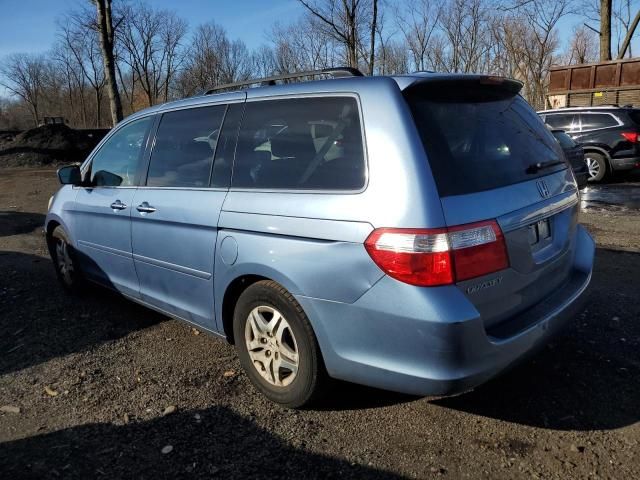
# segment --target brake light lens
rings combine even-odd
[[[628,141],[632,143],[637,143],[638,141],[639,134],[636,132],[624,132],[620,134]]]
[[[440,229],[401,229],[383,228],[374,230],[365,242],[365,248],[375,263],[388,275],[405,283],[420,286],[434,286],[451,284],[504,269],[509,266],[507,252],[503,234],[496,221],[482,222]]]

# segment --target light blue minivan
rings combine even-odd
[[[235,345],[241,362],[253,384],[273,401],[295,408],[319,399],[332,378],[418,395],[441,395],[467,391],[494,376],[545,343],[580,310],[593,267],[594,241],[577,222],[579,196],[574,177],[552,135],[519,93],[521,83],[504,78],[475,75],[421,74],[365,77],[347,68],[297,74],[308,81],[275,85],[291,75],[226,85],[203,95],[158,106],[130,115],[109,133],[81,166],[64,167],[57,172],[63,186],[51,199],[45,227],[49,247],[59,279],[67,290],[77,293],[88,280],[111,288],[132,300],[227,339]]]

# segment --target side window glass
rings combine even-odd
[[[135,121],[121,128],[109,138],[92,159],[90,180],[92,185],[99,186],[129,186],[134,185],[135,177],[149,128],[152,122],[152,117],[146,117]]]
[[[365,184],[366,171],[359,114],[356,99],[349,97],[324,97],[248,102],[245,108],[244,120],[240,131],[234,166],[232,185],[239,188],[345,190],[361,189]]]
[[[582,130],[588,130],[593,129],[610,127],[618,125],[618,123],[611,115],[607,114],[581,114]]]
[[[164,187],[208,187],[214,155],[217,145],[220,129],[226,106],[219,105],[215,106],[185,109],[163,114],[156,135],[155,142],[151,156],[147,180],[147,186]]]
[[[549,125],[555,129],[559,129],[567,131],[573,131],[578,130],[578,119],[576,115],[570,114],[547,114],[545,119],[545,123]]]

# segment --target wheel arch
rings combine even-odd
[[[598,153],[604,156],[608,166],[611,170],[611,158],[609,152],[604,148],[598,146],[590,145],[583,145],[583,148],[585,155],[589,152]]]
[[[227,340],[231,344],[235,344],[233,329],[233,319],[235,307],[240,296],[247,288],[256,283],[263,280],[272,280],[264,276],[252,274],[247,274],[234,278],[227,286],[223,296],[221,308],[221,315],[223,332]]]
[[[56,217],[48,217],[45,223],[44,229],[47,246],[50,251],[51,247],[51,237],[53,232],[57,227],[62,225],[62,227],[66,233],[67,229],[63,225],[62,221]]]

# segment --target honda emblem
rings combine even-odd
[[[537,181],[537,187],[540,194],[542,198],[547,198],[550,194],[548,187],[545,181],[544,180],[541,180]]]

